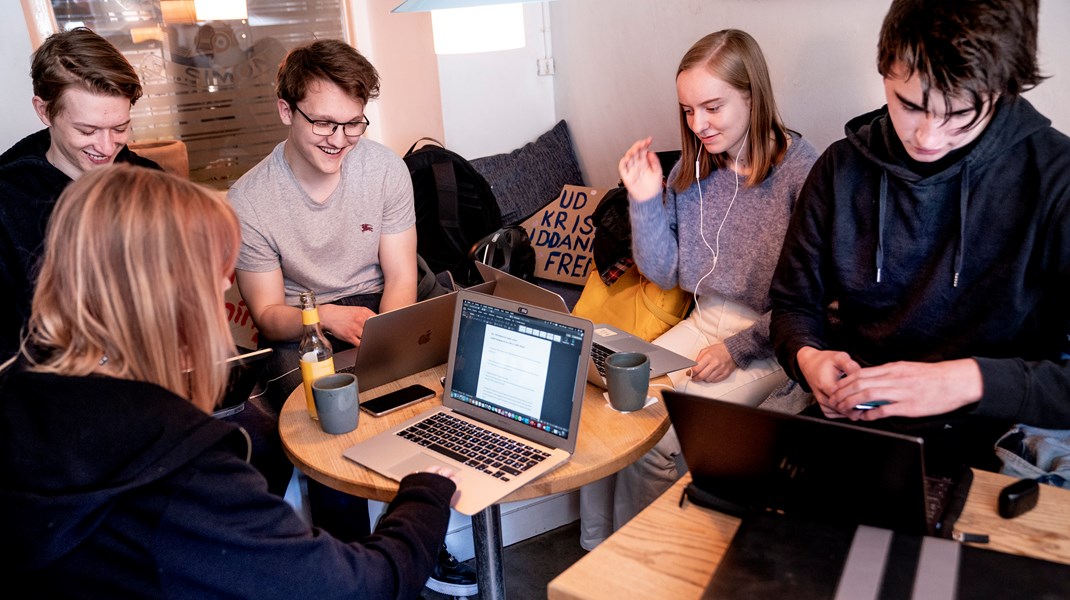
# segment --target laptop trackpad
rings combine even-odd
[[[398,463],[391,468],[392,472],[396,473],[399,479],[408,474],[419,471],[426,471],[431,467],[449,468],[456,471],[457,467],[437,459],[430,455],[422,453],[419,453]]]

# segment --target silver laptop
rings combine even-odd
[[[359,391],[365,391],[442,364],[447,361],[456,294],[453,292],[370,317],[365,323],[360,346],[335,354],[335,364],[339,372],[351,372],[357,375]],[[495,285],[484,283],[470,288],[477,291],[491,291]]]
[[[647,355],[650,362],[651,378],[658,377],[674,371],[688,368],[695,365],[695,361],[608,324],[602,323],[594,326],[592,351],[587,380],[594,385],[606,389],[607,385],[605,379],[605,360],[611,354],[618,352],[641,352]]]
[[[595,324],[591,362],[588,366],[587,381],[606,390],[605,373],[605,359],[614,352],[641,352],[649,356],[652,378],[696,365],[695,361],[608,324]],[[571,312],[560,295],[478,261],[476,265],[484,281],[495,281],[494,295],[511,298],[553,310]]]
[[[397,481],[409,473],[437,465],[461,471],[460,496],[456,510],[472,516],[525,484],[566,462],[575,450],[586,383],[585,379],[593,327],[588,320],[507,299],[461,289],[457,294],[442,405],[344,450],[345,457]]]
[[[483,263],[476,261],[476,267],[485,282],[494,282],[493,295],[510,299],[547,309],[566,313],[570,312],[567,304],[560,295],[537,285]]]

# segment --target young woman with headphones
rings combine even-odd
[[[746,32],[730,29],[713,33],[696,42],[682,58],[676,75],[682,155],[663,186],[663,173],[649,137],[635,142],[620,161],[619,170],[629,195],[634,257],[642,274],[666,290],[678,285],[696,295],[696,307],[690,316],[653,342],[697,361],[695,367],[669,375],[678,390],[756,406],[787,380],[774,357],[769,337],[770,302],[768,289],[795,201],[818,152],[782,123],[776,108],[766,63],[757,42]],[[617,475],[611,516],[601,515],[617,529],[680,477],[676,459],[681,451],[672,428],[651,452]],[[611,531],[596,532],[585,523],[581,544],[592,547]]]

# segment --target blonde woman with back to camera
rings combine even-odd
[[[17,553],[1,567],[10,580],[30,584],[40,595],[109,597],[418,598],[441,547],[455,490],[452,471],[408,475],[375,532],[362,541],[347,544],[305,524],[282,498],[268,492],[264,477],[246,462],[250,446],[243,430],[210,415],[228,383],[224,360],[235,353],[222,301],[240,244],[239,224],[231,208],[212,191],[161,172],[118,164],[89,171],[65,190],[51,219],[28,332],[19,354],[0,374],[0,467],[6,475],[0,485],[0,526]]]

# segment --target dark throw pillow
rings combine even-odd
[[[559,195],[564,185],[585,185],[574,150],[566,122],[562,120],[551,129],[535,140],[512,152],[475,159],[469,161],[490,184],[501,210],[503,225],[509,226],[518,224],[533,214]]]

